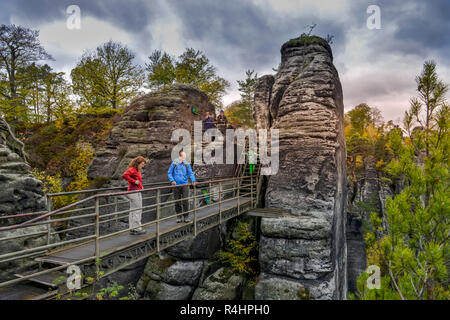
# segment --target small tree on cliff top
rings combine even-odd
[[[114,109],[129,102],[140,94],[140,88],[142,87],[144,79],[142,70],[139,66],[134,64],[135,54],[125,46],[117,42],[109,41],[100,46],[94,52],[86,51],[81,58],[76,67],[72,70],[71,74],[74,92],[79,95],[81,99],[81,103],[93,108],[108,107]]]
[[[229,121],[236,124],[240,126],[249,127],[253,127],[254,125],[253,115],[254,101],[254,96],[258,80],[257,74],[252,70],[246,70],[246,78],[243,80],[237,80],[241,97],[240,101],[235,101],[226,108],[225,113]]]
[[[183,83],[193,85],[207,94],[211,102],[215,105],[216,109],[221,108],[222,104],[221,99],[230,85],[228,81],[218,75],[215,67],[211,65],[208,58],[200,51],[189,48],[182,54],[176,58],[158,50],[154,51],[149,57],[149,61],[146,65],[148,85],[150,89],[159,89],[175,83]]]

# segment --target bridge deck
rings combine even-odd
[[[128,232],[117,235],[110,236],[99,241],[100,251],[100,256],[103,257],[109,254],[117,251],[153,238],[156,236],[156,224],[145,227],[147,232],[142,235],[132,235]],[[93,240],[79,245],[58,249],[45,256],[37,258],[36,261],[48,262],[61,265],[90,257],[95,255],[95,241]],[[176,223],[176,217],[174,216],[160,223],[160,235],[188,225],[190,223]],[[197,208],[197,220],[211,215],[218,214],[219,210],[219,204],[217,203],[210,206]],[[223,211],[237,206],[238,199],[222,200],[221,209]],[[244,197],[239,198],[241,205],[250,201],[250,198]],[[192,211],[189,216],[190,220],[193,220]]]

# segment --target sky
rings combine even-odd
[[[408,106],[410,98],[416,95],[415,77],[420,74],[424,61],[435,60],[438,74],[446,83],[450,83],[450,0],[292,0],[129,0],[80,0],[0,0],[0,24],[14,24],[40,30],[40,42],[55,60],[46,62],[57,71],[69,73],[85,50],[94,48],[109,40],[118,41],[128,46],[136,55],[136,63],[144,65],[153,50],[162,50],[174,55],[179,55],[188,47],[203,51],[217,69],[217,73],[229,81],[231,86],[223,99],[224,106],[239,98],[236,81],[244,78],[246,69],[253,69],[258,75],[273,74],[281,59],[280,52],[281,45],[288,40],[308,31],[308,25],[316,24],[313,34],[324,37],[334,35],[332,46],[335,66],[338,70],[343,89],[345,112],[360,103],[366,103],[381,110],[384,119],[399,122]],[[66,12],[69,5],[77,5],[80,10],[80,29],[67,28],[67,20],[74,16]],[[379,28],[369,28],[374,22],[374,11],[367,9],[375,4],[379,9]]]

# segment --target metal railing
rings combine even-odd
[[[154,231],[145,237],[145,241],[153,238],[156,242],[156,250],[132,260],[133,263],[186,239],[186,237],[181,237],[171,242],[163,237],[170,233],[187,226],[193,226],[193,236],[220,224],[229,219],[241,214],[242,199],[246,199],[252,208],[256,202],[256,175],[211,180],[183,185],[170,185],[148,188],[136,191],[95,194],[61,208],[44,213],[25,222],[0,227],[0,242],[13,240],[21,238],[46,237],[46,244],[11,252],[0,253],[0,264],[25,259],[34,259],[67,249],[93,242],[94,250],[89,257],[68,263],[64,263],[60,266],[42,270],[40,264],[38,272],[0,283],[0,288],[18,283],[36,276],[60,270],[72,265],[91,263],[114,253],[114,248],[108,252],[100,252],[100,242],[105,239],[115,237],[130,231],[127,221],[130,212],[137,209],[124,209],[128,204],[127,200],[121,202],[121,198],[134,193],[141,193],[143,197],[142,210],[143,222],[141,226],[145,228],[154,227]],[[175,219],[184,214],[193,214],[192,221],[163,230],[161,226],[168,221]],[[172,189],[186,186],[192,188],[188,197],[180,199],[170,200]],[[174,213],[174,207],[176,203],[183,201],[193,202],[189,210],[179,213]],[[236,204],[231,207],[237,209],[237,214],[224,216],[224,206],[228,201],[237,200]],[[2,236],[6,231],[25,229],[33,230],[29,233]],[[203,216],[199,214],[209,207],[218,206],[209,213]],[[99,191],[94,190],[75,191],[75,193],[86,193]],[[202,189],[207,189],[207,195],[197,191]],[[102,190],[117,190],[123,187],[115,187]],[[118,267],[123,267],[132,263],[130,262]],[[205,201],[209,196],[209,204]],[[107,271],[105,275],[112,273]],[[231,211],[229,206],[226,210]],[[212,216],[214,221],[210,222]],[[218,200],[213,202],[213,198]],[[123,250],[123,247],[117,249]]]

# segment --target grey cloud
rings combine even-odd
[[[82,0],[75,1],[71,0],[60,0],[56,1],[42,0],[2,0],[1,5],[7,8],[1,11],[8,12],[8,16],[16,16],[36,24],[48,23],[60,19],[65,19],[66,15],[66,10],[69,5],[79,5],[82,15],[89,15],[109,22],[129,31],[138,32],[145,26],[155,18],[159,9],[159,5],[157,1],[126,0],[127,1],[115,0],[102,1]]]
[[[280,47],[284,42],[305,32],[305,26],[313,22],[318,24],[313,33],[321,36],[334,35],[333,51],[335,63],[343,79],[344,99],[351,101],[357,101],[366,97],[384,99],[390,95],[403,94],[412,90],[407,85],[415,79],[401,79],[401,77],[389,77],[389,71],[379,75],[380,78],[361,84],[353,79],[347,80],[346,74],[361,65],[349,60],[345,55],[346,44],[350,38],[357,39],[364,36],[361,30],[365,31],[367,16],[366,10],[369,5],[376,4],[381,7],[382,30],[376,30],[371,41],[361,54],[366,56],[367,61],[357,62],[366,65],[381,66],[393,72],[402,72],[394,63],[396,59],[387,58],[408,56],[415,69],[419,69],[424,60],[431,57],[437,60],[438,65],[450,62],[450,25],[448,18],[450,11],[450,1],[446,0],[423,1],[419,0],[374,0],[352,1],[349,10],[339,22],[321,15],[320,18],[309,12],[302,12],[295,16],[282,14],[265,5],[256,5],[250,1],[229,0],[225,1],[202,1],[168,0],[164,6],[158,1],[141,1],[137,0],[123,1],[78,1],[64,0],[60,1],[26,0],[7,1],[0,0],[0,22],[9,23],[10,16],[16,16],[37,26],[65,17],[65,10],[68,5],[75,4],[80,6],[82,13],[110,23],[132,34],[134,42],[142,44],[136,49],[142,56],[142,51],[156,48],[147,29],[156,18],[164,19],[168,8],[174,15],[181,26],[182,38],[197,49],[204,51],[213,64],[219,68],[219,72],[232,83],[235,91],[236,76],[243,77],[245,69],[254,69],[261,76],[263,70],[271,70],[280,60]],[[421,10],[407,10],[414,4],[420,4]],[[71,64],[65,58],[58,65]],[[397,26],[396,32],[392,32],[392,26]],[[168,25],[173,20],[167,19]],[[146,56],[151,52],[144,52]]]

